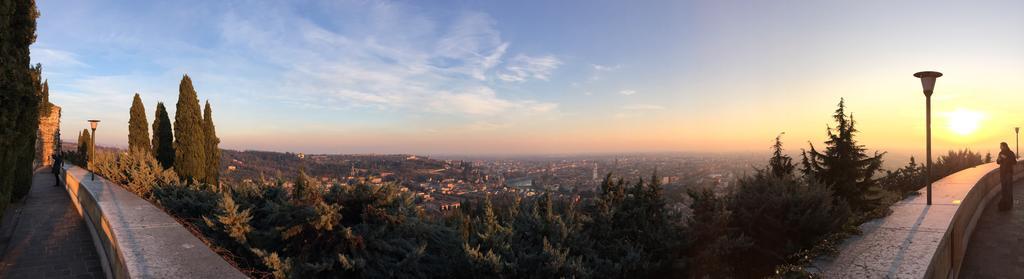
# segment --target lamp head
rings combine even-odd
[[[935,83],[937,78],[942,76],[942,73],[933,71],[924,71],[913,74],[914,76],[921,79],[923,89],[925,96],[930,97],[934,89]]]
[[[1019,133],[1020,127],[1015,127],[1015,132]]]
[[[92,120],[88,120],[88,121],[90,124],[91,129],[94,130],[96,129],[100,120],[96,120],[94,119]]]

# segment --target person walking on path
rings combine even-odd
[[[1013,184],[1014,166],[1017,160],[1017,155],[1010,150],[1006,142],[1003,142],[999,145],[1001,150],[998,157],[997,162],[1000,166],[1001,190],[1001,198],[999,204],[999,211],[1006,211],[1012,209],[1013,205],[1013,197],[1012,190]]]
[[[58,153],[53,155],[53,163],[52,168],[51,170],[55,177],[55,183],[54,187],[60,186],[60,175],[62,170],[63,164],[63,160],[62,156]]]

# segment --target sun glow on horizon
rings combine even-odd
[[[951,112],[946,113],[948,120],[948,127],[955,133],[962,136],[966,136],[971,134],[978,130],[981,122],[986,116],[980,112],[959,108]]]

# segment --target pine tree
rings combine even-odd
[[[133,152],[141,152],[150,153],[152,150],[151,141],[149,133],[149,126],[145,111],[144,105],[139,94],[137,92],[134,96],[133,102],[130,108],[129,129],[129,150]]]
[[[780,178],[791,175],[795,168],[795,167],[790,156],[783,154],[783,150],[781,140],[782,133],[776,137],[775,142],[772,148],[773,150],[773,155],[769,161],[769,172],[776,177]]]
[[[212,118],[212,113],[209,101],[207,101],[204,108],[203,127],[205,138],[205,150],[207,158],[206,171],[206,177],[205,182],[214,185],[218,184],[219,179],[220,161],[221,153],[218,146],[220,142],[219,138],[217,138],[214,124]]]
[[[183,180],[193,179],[202,181],[206,179],[207,158],[205,144],[205,136],[198,98],[189,75],[184,75],[179,87],[179,97],[176,105],[177,109],[173,126],[175,137],[174,141],[175,157],[175,170]]]
[[[174,166],[175,153],[173,133],[169,117],[163,102],[158,102],[156,109],[155,117],[152,126],[153,133],[152,142],[153,153],[164,169],[171,168]]]
[[[827,128],[827,135],[829,139],[825,142],[826,147],[824,151],[819,153],[811,143],[808,151],[804,151],[802,155],[806,157],[804,161],[804,172],[811,178],[819,181],[831,188],[836,196],[850,203],[855,209],[866,210],[880,198],[881,193],[874,176],[880,169],[883,153],[879,153],[869,156],[864,146],[858,144],[855,139],[855,135],[858,131],[855,127],[855,122],[852,114],[846,114],[844,102],[842,98],[833,117],[836,123],[836,128]]]

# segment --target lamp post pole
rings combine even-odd
[[[932,186],[931,167],[932,163],[931,148],[931,103],[930,98],[933,92],[936,78],[941,77],[942,73],[931,71],[924,71],[913,74],[914,76],[921,79],[924,94],[926,98],[926,153],[927,158],[926,165],[927,205],[932,205]]]
[[[95,169],[93,165],[94,163],[94,159],[96,136],[96,131],[98,124],[101,121],[93,119],[94,120],[88,120],[92,131],[90,146],[88,150],[89,152],[87,160],[88,160],[88,165],[94,170],[91,173],[91,180],[95,180]]]
[[[1019,152],[1019,133],[1020,127],[1015,127],[1016,145],[1015,150],[1016,150],[1015,154],[1017,158],[1015,158],[1015,160],[1020,157]]]

